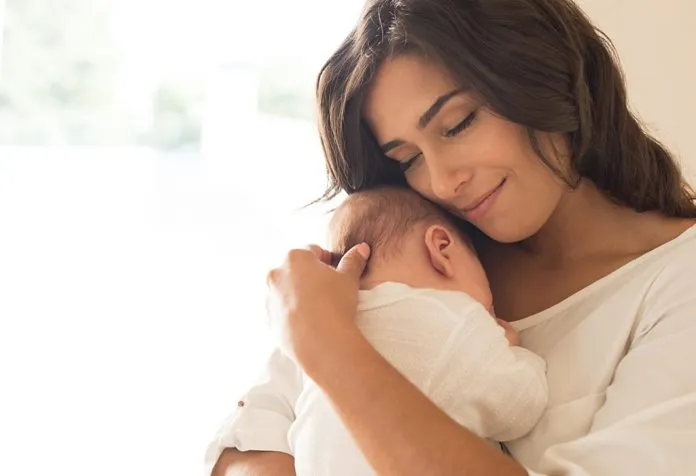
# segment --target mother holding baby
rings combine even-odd
[[[320,128],[330,182],[329,197],[343,191],[349,194],[382,185],[406,185],[483,232],[475,243],[492,288],[496,314],[518,330],[523,345],[547,361],[548,405],[536,427],[523,438],[507,443],[512,458],[449,418],[370,346],[354,322],[360,278],[370,250],[362,244],[347,252],[336,269],[330,266],[329,253],[316,247],[290,251],[283,265],[269,274],[271,294],[281,306],[276,318],[287,347],[303,370],[321,388],[376,473],[385,476],[461,475],[629,476],[696,475],[696,201],[672,154],[644,130],[628,107],[625,85],[611,45],[571,0],[370,0],[357,26],[323,68],[318,81]],[[227,448],[217,461],[214,475],[293,475],[293,458],[283,453],[243,452]]]

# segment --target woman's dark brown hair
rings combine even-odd
[[[454,78],[480,95],[492,110],[509,120],[527,127],[530,140],[541,160],[560,174],[540,151],[534,131],[567,133],[571,149],[571,164],[574,175],[589,179],[611,199],[639,211],[660,211],[669,216],[696,217],[696,207],[693,191],[685,181],[675,160],[662,144],[646,132],[628,106],[625,83],[611,42],[571,0],[369,0],[358,24],[322,69],[318,81],[319,126],[329,175],[329,187],[324,198],[330,198],[343,191],[350,193],[378,185],[406,183],[398,164],[384,155],[362,118],[362,103],[376,71],[387,58],[402,54],[417,54],[442,66]],[[569,185],[574,186],[579,180],[564,176]]]

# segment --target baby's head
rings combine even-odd
[[[387,281],[400,282],[416,288],[430,288],[461,291],[465,292],[489,309],[492,303],[490,288],[485,273],[469,238],[447,213],[408,188],[381,187],[350,195],[336,210],[331,221],[328,240],[333,253],[339,256],[355,245],[366,241],[371,247],[371,256],[361,283],[362,289],[368,289]]]

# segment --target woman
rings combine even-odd
[[[548,409],[534,432],[508,445],[514,460],[453,422],[404,379],[366,343],[353,323],[359,279],[369,250],[360,245],[349,252],[336,270],[330,267],[325,252],[317,248],[291,251],[283,265],[269,274],[272,295],[279,302],[278,323],[286,337],[285,348],[327,394],[366,456],[379,475],[613,475],[696,474],[696,373],[690,364],[696,360],[696,204],[670,152],[645,132],[628,109],[624,82],[608,42],[570,0],[371,0],[358,25],[323,69],[318,84],[321,131],[331,184],[328,195],[359,190],[383,183],[404,183],[481,230],[478,246],[494,291],[496,313],[521,331],[522,344],[547,359],[550,392]],[[270,453],[242,453],[229,449],[219,458],[215,474],[294,474],[290,456]]]

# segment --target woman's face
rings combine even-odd
[[[502,242],[516,242],[534,235],[546,222],[554,211],[567,187],[542,161],[532,148],[526,128],[506,120],[487,109],[476,95],[457,88],[445,71],[413,55],[403,55],[389,60],[380,67],[364,104],[364,117],[387,156],[400,163],[411,187],[424,196],[446,207],[473,224],[493,239]],[[567,146],[562,135],[539,134],[540,148],[550,160],[567,155]]]

